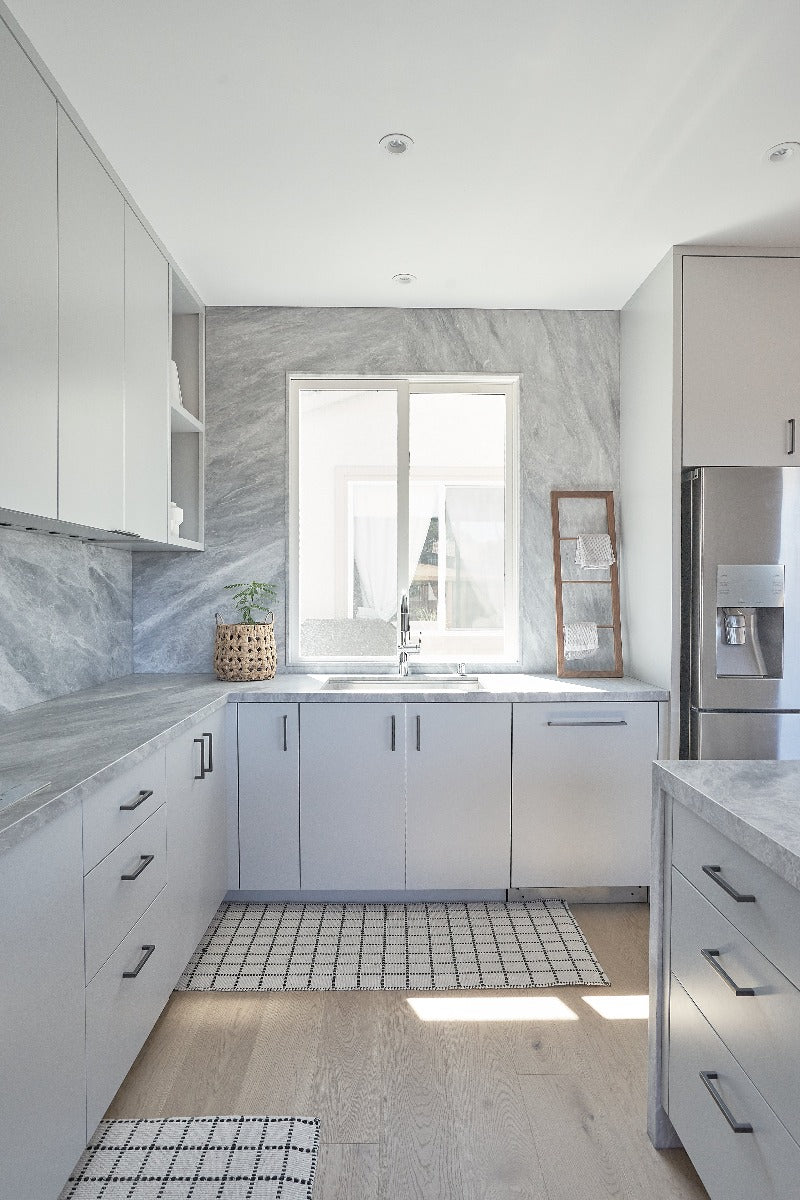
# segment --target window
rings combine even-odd
[[[291,466],[289,659],[293,664],[386,662],[397,658],[397,617],[401,595],[408,594],[413,638],[422,635],[422,652],[415,661],[430,664],[514,662],[518,659],[516,426],[519,382],[513,377],[352,379],[291,377],[289,383]]]

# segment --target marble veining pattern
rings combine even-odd
[[[131,553],[123,550],[81,543],[60,536],[0,528],[0,711],[12,711],[131,672],[132,667]]]
[[[279,664],[285,661],[287,517],[286,375],[290,372],[367,374],[496,372],[521,374],[520,450],[521,456],[521,641],[523,670],[545,672],[555,669],[555,630],[549,496],[551,488],[617,488],[619,467],[618,314],[614,312],[472,310],[251,308],[208,309],[206,347],[207,423],[206,458],[206,551],[199,555],[134,554],[134,669],[138,671],[207,671],[211,664],[214,612],[225,605],[224,583],[253,578],[275,581],[281,598],[275,609]]]

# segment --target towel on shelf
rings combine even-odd
[[[171,359],[169,373],[169,387],[170,403],[176,407],[183,407],[182,396],[177,365],[175,361]]]
[[[577,622],[564,625],[564,659],[571,659],[589,657],[598,650],[598,628],[595,623],[587,622]]]
[[[578,536],[576,551],[576,566],[588,570],[600,570],[609,568],[615,561],[614,555],[609,534],[584,534]]]

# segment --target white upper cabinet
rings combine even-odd
[[[114,531],[124,528],[124,270],[125,201],[117,188],[67,115],[58,108],[59,221],[59,519]]]
[[[2,210],[0,217],[0,507],[55,517],[57,512],[58,295],[56,111],[56,101],[5,25],[0,21],[0,171]]]
[[[151,540],[167,542],[169,492],[166,466],[170,445],[168,378],[170,320],[169,305],[169,271],[167,261],[131,209],[125,208],[125,271],[124,280],[125,314],[125,505],[124,528]]]
[[[800,258],[777,257],[685,255],[683,259],[683,466],[746,465],[792,466],[800,464]]]

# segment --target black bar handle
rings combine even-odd
[[[285,753],[288,749],[288,715],[284,714],[282,718],[283,742],[283,750]]]
[[[420,715],[416,715],[416,750],[419,751],[421,750],[421,719]]]
[[[396,749],[396,718],[393,713],[391,716],[391,731],[390,748],[393,753]]]
[[[127,881],[136,880],[156,857],[152,854],[140,856],[140,863],[134,872],[120,875],[120,880]]]
[[[701,1080],[725,1118],[731,1129],[736,1133],[753,1133],[753,1126],[749,1123],[737,1121],[726,1103],[711,1082],[718,1079],[718,1073],[714,1071],[699,1071]]]
[[[136,978],[156,948],[155,944],[146,944],[141,947],[143,952],[141,957],[135,968],[131,971],[124,971],[121,977],[131,979]]]
[[[206,773],[213,773],[214,768],[213,765],[213,736],[211,732],[201,734],[203,739],[208,738],[208,761],[205,769]]]
[[[738,986],[718,960],[720,956],[720,951],[716,949],[701,949],[701,954],[704,959],[731,989],[737,997],[746,996],[755,996],[755,992],[753,988]]]
[[[787,423],[789,428],[789,448],[786,453],[792,456],[795,452],[795,418],[790,418]]]
[[[738,903],[756,903],[755,895],[740,893],[722,877],[720,873],[722,869],[720,865],[702,865],[702,871],[708,876],[727,894]]]
[[[205,742],[203,737],[193,739],[194,743],[200,745],[200,773],[194,776],[194,780],[203,780],[206,774],[205,755]]]
[[[153,789],[149,790],[141,790],[133,801],[119,806],[120,811],[133,811],[153,795]]]

